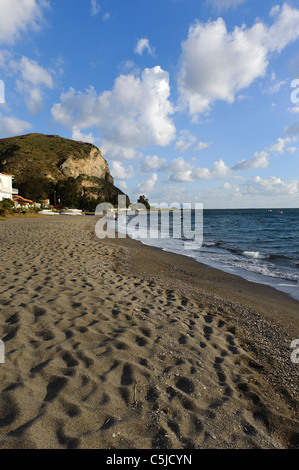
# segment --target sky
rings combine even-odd
[[[299,207],[299,0],[125,0],[0,0],[0,138],[38,132],[91,143],[99,147],[108,163],[116,185],[129,195],[132,202],[144,193],[152,203],[203,203],[205,208],[267,208]]]

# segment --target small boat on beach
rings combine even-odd
[[[43,211],[39,211],[38,214],[44,215],[48,215],[52,216],[56,215],[60,215],[59,212],[57,212],[50,210],[41,210]]]
[[[61,215],[76,216],[81,216],[83,215],[82,212],[76,211],[60,211],[59,214]]]

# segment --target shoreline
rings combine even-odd
[[[94,228],[96,219],[80,217],[10,219],[0,226],[3,267],[0,286],[1,336],[5,344],[5,364],[0,364],[0,448],[193,449],[280,449],[299,448],[298,418],[299,400],[299,365],[291,362],[290,342],[299,337],[298,302],[281,292],[266,286],[257,285],[236,276],[202,265],[191,258],[166,252],[131,239],[97,239]]]
[[[191,282],[192,287],[200,288],[203,295],[205,288],[210,289],[213,295],[228,296],[233,296],[235,301],[240,302],[247,302],[250,298],[249,306],[253,305],[253,300],[252,296],[257,296],[258,300],[254,303],[257,305],[264,299],[266,304],[286,303],[286,310],[290,320],[295,323],[299,322],[299,301],[287,293],[266,284],[248,280],[240,275],[231,273],[198,261],[187,255],[180,254],[164,250],[162,248],[144,244],[140,241],[129,237],[125,238],[105,239],[105,241],[114,245],[118,245],[129,250],[131,256],[134,261],[134,269],[137,269],[139,274],[145,274],[141,264],[138,260],[138,255],[142,252],[142,256],[146,258],[147,266],[147,271],[149,271],[149,265],[151,275],[164,281],[175,280],[177,275],[172,273],[176,270],[185,282]],[[163,266],[166,270],[160,269],[153,260],[153,256],[161,260]],[[172,284],[172,286],[184,291],[179,285]],[[227,287],[232,285],[232,289],[228,294]],[[205,284],[200,287],[199,281]],[[195,280],[190,276],[195,276]],[[171,270],[166,274],[167,270]],[[294,312],[297,308],[298,312]]]
[[[285,335],[284,353],[287,351],[287,337],[290,344],[293,339],[299,338],[299,302],[288,294],[269,286],[247,280],[237,275],[228,273],[219,269],[208,266],[187,256],[166,251],[158,247],[143,244],[139,241],[128,237],[124,239],[106,239],[105,243],[120,246],[127,251],[127,260],[122,259],[119,263],[125,274],[133,271],[146,280],[155,280],[170,289],[175,290],[183,295],[191,296],[200,303],[208,303],[219,309],[228,318],[243,330],[243,340],[248,342],[249,333],[253,342],[255,338],[255,329],[258,323],[264,323],[263,329],[272,329],[274,325],[278,330],[272,334],[280,337],[280,343],[284,342],[283,335]],[[265,352],[251,344],[250,348],[263,360]],[[293,381],[299,399],[299,382]],[[279,376],[283,372],[280,366],[274,375]],[[287,369],[296,370],[292,365]],[[299,378],[299,367],[297,366],[297,372]],[[272,350],[268,350],[269,358]],[[238,312],[238,316],[233,315]]]
[[[253,283],[260,284],[274,288],[274,289],[287,294],[291,297],[299,302],[299,293],[297,292],[299,285],[294,280],[282,277],[273,277],[269,274],[263,274],[257,270],[252,270],[236,265],[225,262],[216,261],[206,258],[204,254],[198,256],[189,251],[185,256],[182,249],[176,250],[176,245],[171,246],[171,244],[165,247],[161,243],[161,239],[159,239],[158,244],[156,241],[147,243],[147,239],[140,240],[136,239],[147,246],[151,246],[162,249],[164,251],[189,257],[196,260],[196,261],[209,267],[230,274],[232,274]],[[204,247],[209,246],[211,245],[205,245],[205,241],[203,240],[202,248],[204,253]],[[256,211],[265,211],[265,209],[256,209]],[[208,209],[207,212],[212,212],[213,209]],[[229,213],[232,210],[226,209]],[[218,208],[214,211],[219,212]],[[221,210],[221,212],[225,212],[226,210]],[[263,257],[267,258],[267,254]],[[229,252],[231,250],[227,248]]]

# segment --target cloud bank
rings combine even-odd
[[[299,10],[285,4],[280,8],[279,6],[270,12],[274,20],[273,24],[269,26],[258,20],[250,29],[244,25],[235,28],[229,33],[225,22],[222,18],[204,23],[197,22],[190,26],[188,37],[182,44],[182,52],[180,60],[180,68],[178,78],[178,86],[181,97],[181,106],[188,109],[193,118],[197,120],[199,113],[209,112],[215,101],[220,100],[233,103],[238,92],[248,87],[257,79],[265,75],[271,53],[276,52],[280,53],[285,47],[299,37]]]
[[[26,32],[30,29],[39,30],[42,22],[43,22],[43,12],[45,8],[48,8],[49,4],[47,0],[1,0],[0,5],[0,44],[13,44],[20,36],[20,34]]]
[[[169,77],[167,72],[158,67],[144,69],[140,77],[132,74],[119,76],[115,81],[113,89],[97,94],[92,86],[84,92],[79,92],[72,89],[60,95],[60,103],[55,104],[52,108],[52,116],[54,121],[70,128],[76,127],[78,132],[93,127],[101,134],[103,154],[107,149],[111,152],[109,156],[116,160],[132,159],[136,157],[136,149],[152,145],[167,146],[175,137],[176,129],[171,117],[174,112],[174,108],[169,99],[170,94]]]

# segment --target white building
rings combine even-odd
[[[13,199],[13,195],[17,195],[18,194],[18,190],[13,188],[12,186],[12,182],[14,177],[15,176],[7,173],[0,173],[0,202],[4,199]]]

